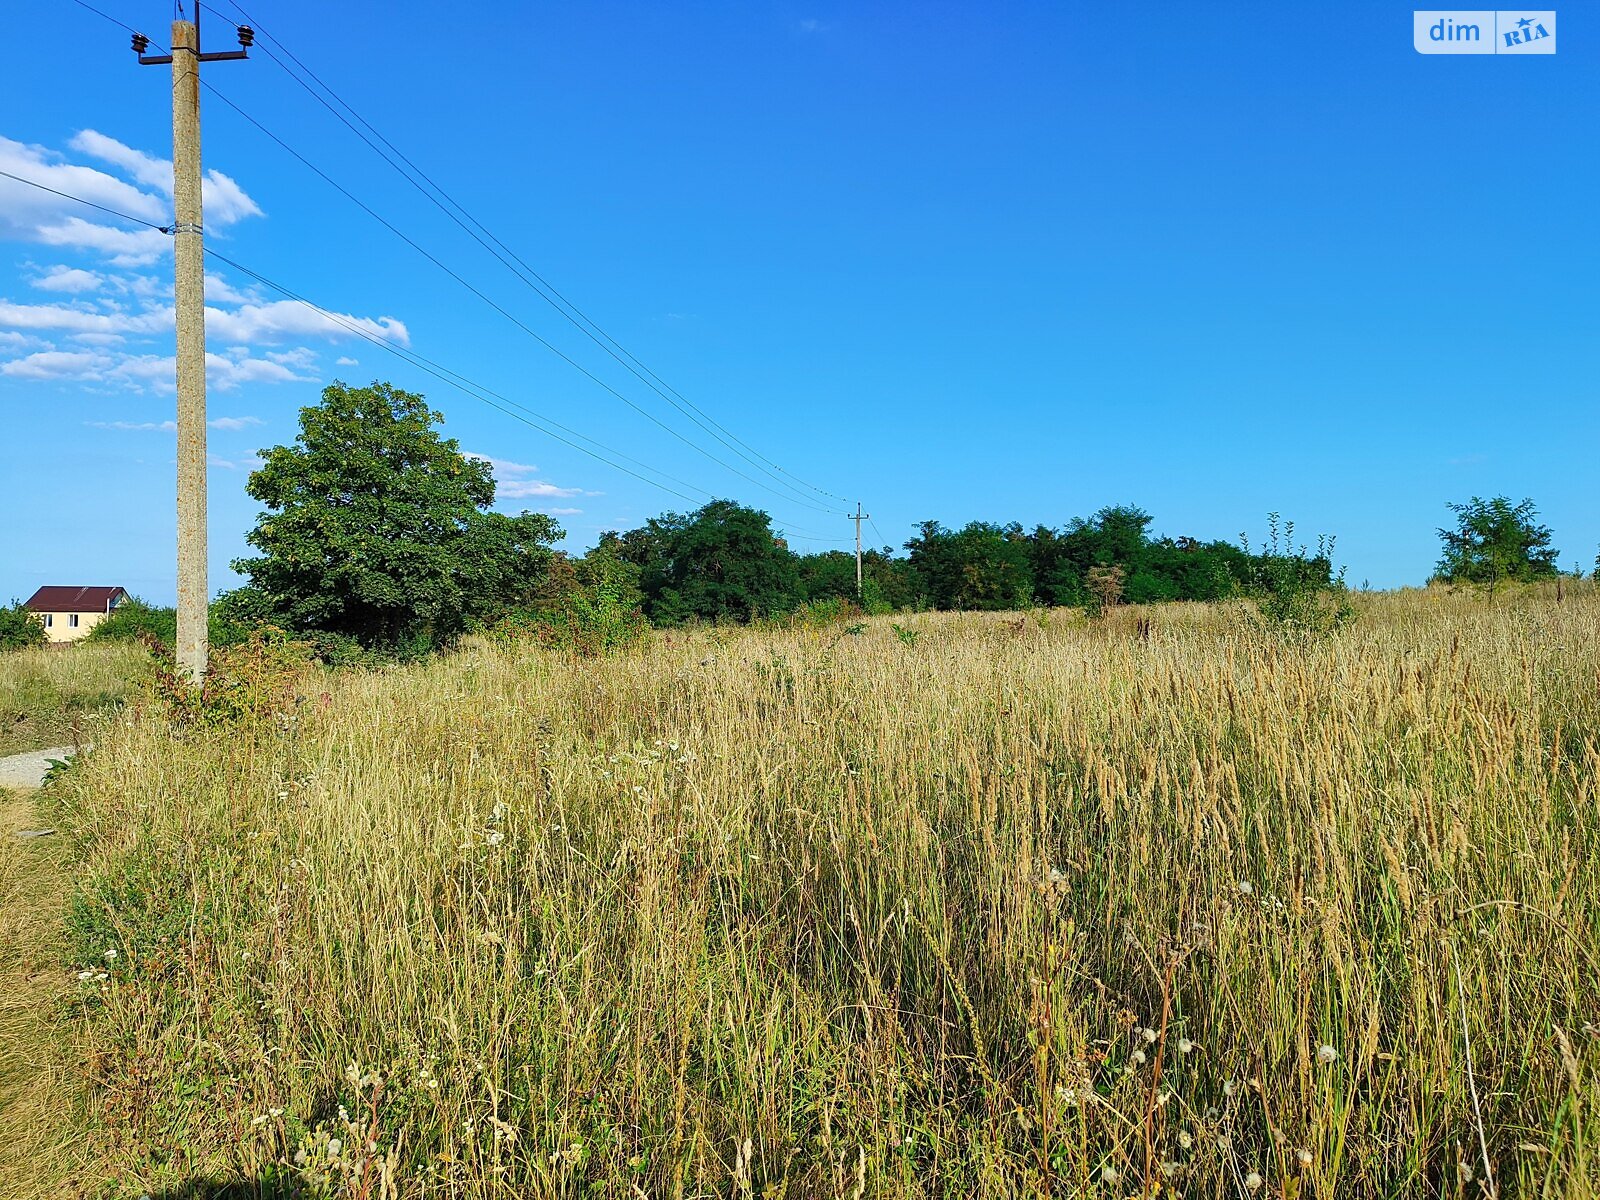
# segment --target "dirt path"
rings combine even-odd
[[[81,1157],[74,1145],[74,1063],[63,1003],[72,995],[73,980],[63,964],[61,915],[70,884],[64,861],[66,847],[61,836],[18,836],[45,828],[33,791],[0,788],[0,1200],[31,1200],[75,1194],[69,1182]],[[7,764],[35,756],[25,755],[3,760]],[[49,757],[63,757],[59,751],[45,751]]]
[[[78,751],[73,746],[60,746],[0,758],[0,789],[35,789],[41,786],[51,760],[66,760]]]

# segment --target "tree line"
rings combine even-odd
[[[246,582],[213,603],[211,638],[224,645],[267,623],[308,639],[333,660],[375,652],[409,656],[451,643],[472,629],[533,637],[581,651],[596,652],[636,639],[645,627],[782,618],[800,611],[1007,610],[1040,605],[1080,607],[1093,613],[1123,602],[1214,601],[1240,595],[1264,596],[1285,613],[1306,612],[1305,597],[1344,590],[1330,540],[1297,547],[1293,527],[1271,516],[1266,545],[1152,535],[1150,513],[1132,504],[1111,505],[1059,527],[975,521],[955,530],[927,520],[904,545],[866,550],[858,594],[854,553],[796,553],[764,511],[719,498],[689,513],[665,513],[632,530],[606,532],[590,552],[574,557],[553,549],[563,532],[548,515],[496,513],[493,469],[438,433],[441,417],[419,396],[376,382],[370,387],[329,386],[318,404],[302,409],[295,444],[267,449],[246,490],[265,507],[246,540],[256,553],[233,563]],[[1434,578],[1492,586],[1555,576],[1557,554],[1532,502],[1476,498],[1450,507],[1456,523],[1439,531],[1443,549]],[[172,611],[134,601],[95,628],[94,639],[144,636],[171,644]],[[15,604],[0,611],[0,643],[42,641],[43,629]]]

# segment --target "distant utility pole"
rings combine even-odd
[[[131,43],[142,65],[172,64],[173,135],[177,420],[177,659],[179,672],[198,684],[204,678],[208,654],[207,511],[207,441],[201,162],[199,127],[199,63],[246,58],[254,35],[248,26],[237,27],[240,51],[201,54],[199,36],[200,4],[195,0],[194,21],[173,21],[171,55],[145,56],[150,39],[136,32]]]
[[[855,522],[856,564],[856,580],[858,600],[862,597],[863,591],[862,566],[862,547],[861,524],[862,520],[871,520],[870,515],[863,513],[861,504],[858,500],[857,513],[850,517]]]

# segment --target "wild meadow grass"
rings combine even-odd
[[[0,756],[73,743],[74,738],[93,740],[99,716],[116,708],[127,698],[148,655],[142,646],[134,644],[94,644],[47,649],[43,648],[0,653]]]
[[[1168,606],[1088,622],[1070,613],[917,616],[825,630],[729,630],[660,636],[634,656],[576,661],[488,643],[405,669],[308,676],[291,714],[221,730],[181,729],[131,710],[49,799],[80,850],[70,920],[78,1011],[91,1046],[95,1188],[135,1195],[197,1179],[254,1181],[271,1195],[532,1197],[1591,1196],[1600,1186],[1599,594],[1570,589],[1481,596],[1416,592],[1359,598],[1360,620],[1327,640],[1283,643],[1220,607]]]

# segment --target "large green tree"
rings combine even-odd
[[[800,600],[796,555],[773,533],[767,513],[726,500],[715,500],[690,514],[668,513],[648,521],[645,526],[611,538],[622,557],[640,567],[639,584],[645,597],[647,614],[656,625],[675,625],[691,620],[748,619],[791,611]]]
[[[1457,517],[1455,528],[1439,528],[1443,551],[1436,569],[1437,577],[1447,581],[1486,584],[1492,588],[1505,580],[1523,582],[1556,576],[1558,552],[1550,546],[1552,531],[1538,522],[1537,510],[1531,498],[1514,505],[1503,495],[1487,500],[1474,496],[1467,502],[1446,505]]]
[[[539,590],[561,529],[548,517],[527,512],[515,517],[492,511],[496,485],[489,464],[462,454],[455,439],[442,439],[433,427],[444,419],[422,397],[381,382],[358,389],[335,383],[324,390],[320,404],[302,409],[297,442],[264,451],[264,464],[248,478],[247,492],[267,507],[247,539],[260,555],[234,563],[275,616],[293,630],[344,635],[372,647],[447,642],[480,620],[526,602]]]
[[[921,582],[928,601],[940,609],[1003,610],[1029,606],[1033,601],[1034,573],[1029,540],[1020,525],[972,522],[958,531],[950,531],[932,520],[919,525],[919,536],[906,543],[910,564]]]

